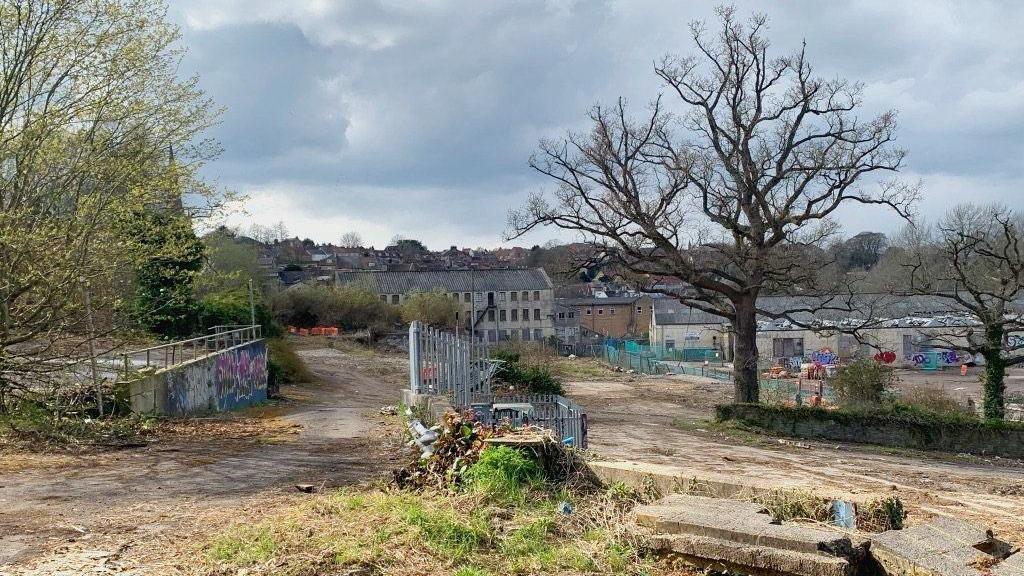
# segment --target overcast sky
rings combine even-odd
[[[381,247],[395,234],[422,239],[430,247],[498,245],[509,208],[520,205],[529,192],[551,185],[526,166],[538,140],[584,127],[588,107],[624,96],[639,110],[663,90],[653,73],[653,62],[666,53],[691,53],[687,23],[714,19],[712,3],[625,0],[602,2],[539,0],[447,2],[307,0],[171,0],[171,16],[181,24],[187,52],[183,73],[199,75],[201,86],[227,111],[213,134],[224,145],[224,155],[205,170],[209,180],[249,195],[246,215],[233,218],[236,224],[285,222],[293,234],[334,243],[346,231],[358,231],[367,242]],[[806,38],[810,62],[823,77],[839,76],[865,83],[865,108],[871,113],[890,108],[900,111],[899,144],[911,152],[903,177],[924,182],[922,216],[935,217],[960,200],[997,201],[1019,206],[1024,202],[1024,3],[887,1],[853,2],[737,2],[736,7],[745,15],[756,5],[771,17],[769,35],[776,50],[789,53]],[[863,230],[895,231],[900,221],[885,212],[859,207],[840,215],[847,235]],[[541,232],[518,242],[526,245],[549,239],[555,232]]]

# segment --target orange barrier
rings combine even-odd
[[[339,328],[334,326],[318,326],[311,328],[297,328],[293,326],[288,326],[286,331],[290,334],[296,334],[302,336],[338,336],[340,332]]]

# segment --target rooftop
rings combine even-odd
[[[436,271],[367,271],[337,272],[336,277],[338,284],[366,284],[380,294],[402,294],[415,291],[429,291],[437,289],[447,292],[478,292],[532,290],[550,290],[554,287],[542,268],[527,269],[448,270]]]

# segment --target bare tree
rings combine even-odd
[[[544,224],[575,231],[607,259],[633,274],[678,278],[689,286],[686,292],[673,294],[686,304],[729,320],[734,330],[734,370],[737,401],[758,401],[756,321],[758,295],[767,290],[811,291],[818,279],[807,258],[824,251],[813,249],[834,234],[837,226],[829,219],[839,207],[851,203],[888,206],[906,218],[917,190],[898,181],[865,182],[870,176],[898,171],[906,153],[894,147],[896,116],[890,111],[866,122],[859,119],[861,85],[840,80],[824,80],[814,76],[803,49],[788,56],[769,57],[765,15],[754,15],[746,25],[738,21],[732,8],[720,8],[718,31],[710,37],[702,23],[690,25],[696,54],[685,58],[666,57],[654,70],[685,110],[681,115],[670,115],[659,97],[643,121],[631,120],[621,99],[614,108],[595,107],[589,115],[594,125],[589,135],[571,133],[562,141],[543,141],[530,166],[557,182],[552,200],[542,193],[533,196],[524,209],[511,213],[509,236],[516,237]]]
[[[358,232],[350,231],[343,234],[340,238],[340,246],[348,248],[358,248],[362,246],[363,242],[361,235]]]
[[[955,207],[933,227],[908,228],[901,239],[904,250],[903,264],[907,270],[910,289],[916,293],[927,294],[946,300],[952,308],[961,310],[967,315],[932,338],[948,348],[982,356],[985,361],[984,396],[984,414],[987,419],[1004,417],[1005,373],[1007,367],[1024,363],[1024,316],[1022,310],[1024,295],[1024,215],[1000,205],[977,206],[966,204]]]

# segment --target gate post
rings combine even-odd
[[[410,388],[412,392],[418,394],[421,388],[420,352],[420,324],[417,320],[410,323],[409,334],[409,352]]]

